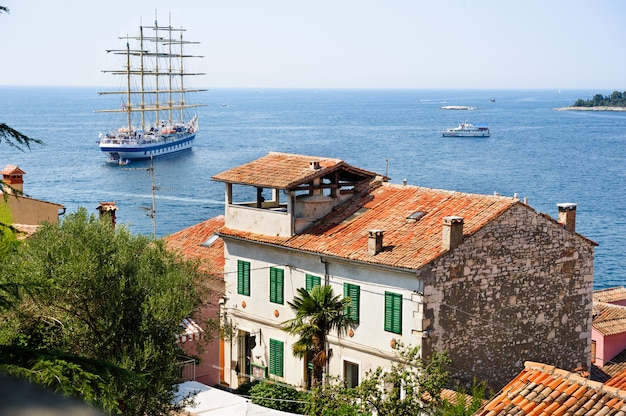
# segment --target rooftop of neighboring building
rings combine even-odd
[[[223,240],[216,235],[216,231],[224,226],[224,216],[217,216],[167,236],[164,239],[169,247],[181,253],[186,259],[200,262],[200,266],[203,271],[212,277],[223,281],[224,269],[224,249]]]
[[[527,361],[525,368],[494,397],[474,415],[481,416],[491,416],[521,414],[553,415],[572,414],[587,414],[624,415],[626,411],[626,391],[619,388],[615,385],[604,384],[584,378],[575,373],[559,369],[545,364]]]
[[[615,302],[626,301],[626,289],[623,285],[618,287],[615,287],[597,290],[595,290],[593,294],[593,298],[594,302],[617,303]]]

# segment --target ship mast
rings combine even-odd
[[[130,46],[127,38],[126,48],[127,66],[127,89],[126,93],[127,97],[127,103],[126,107],[127,117],[128,132],[131,133],[132,128],[131,113],[131,71]]]
[[[159,81],[160,77],[159,66],[159,38],[158,33],[159,29],[156,17],[155,16],[154,27],[154,34],[155,38],[154,43],[155,76],[155,125],[159,126],[159,112],[160,104]]]
[[[140,25],[140,33],[139,40],[140,44],[139,53],[140,75],[141,95],[140,93],[141,107],[141,129],[144,130],[146,125],[145,120],[145,93],[144,62],[144,48],[143,27],[144,26]]]

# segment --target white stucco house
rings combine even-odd
[[[358,385],[367,370],[388,366],[395,357],[394,342],[420,347],[423,355],[446,349],[453,361],[453,377],[464,382],[475,376],[488,381],[492,387],[501,387],[523,368],[524,361],[532,360],[568,368],[590,365],[593,264],[593,242],[575,232],[576,204],[559,204],[558,221],[537,212],[517,198],[491,195],[477,195],[387,182],[388,178],[350,165],[338,159],[271,152],[264,157],[215,175],[212,179],[225,184],[225,223],[218,233],[224,243],[225,294],[220,317],[233,334],[224,343],[224,383],[234,388],[251,377],[275,379],[296,386],[307,387],[312,375],[308,363],[291,355],[291,347],[296,338],[279,329],[283,322],[294,317],[289,304],[299,288],[319,284],[332,286],[336,294],[352,297],[351,313],[359,322],[345,337],[329,336],[328,374],[342,377],[348,386]]]

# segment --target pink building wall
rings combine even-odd
[[[220,380],[219,344],[219,333],[204,334],[205,338],[209,336],[211,340],[207,343],[206,340],[188,341],[182,345],[189,357],[195,358],[199,358],[200,362],[195,369],[196,377],[196,381],[209,386],[213,386],[219,384]],[[203,310],[200,321],[205,321],[210,318],[218,319],[219,313],[219,305],[210,305]]]
[[[604,336],[594,328],[592,328],[592,340],[596,342],[596,354],[595,365],[602,368],[609,361],[623,351],[626,347],[626,333],[622,333],[609,336]]]

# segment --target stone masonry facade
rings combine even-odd
[[[451,368],[452,378],[463,384],[469,384],[475,378],[488,381],[491,388],[499,390],[524,368],[524,362],[529,360],[544,363],[569,370],[581,367],[589,368],[591,343],[594,243],[568,229],[520,202],[473,235],[469,236],[457,247],[420,270],[420,276],[425,282],[424,291],[425,305],[424,328],[430,330],[423,344],[423,354],[447,350],[452,361]]]

